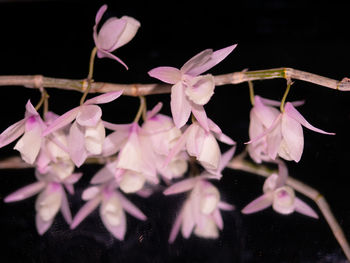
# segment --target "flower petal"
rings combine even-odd
[[[300,199],[296,197],[295,200],[295,211],[296,211],[307,216],[312,217],[316,219],[318,219],[319,218],[317,214],[310,206]]]
[[[53,121],[49,127],[43,131],[42,135],[43,137],[48,135],[69,124],[75,119],[80,110],[80,107],[75,107],[77,108],[74,108],[62,115]]]
[[[84,105],[99,104],[103,104],[111,102],[118,98],[122,95],[123,91],[124,90],[119,90],[121,91],[114,91],[105,93],[101,95],[97,96],[85,101]]]
[[[191,113],[191,107],[189,101],[187,100],[182,82],[178,82],[172,87],[171,92],[171,110],[175,125],[179,129],[185,125]]]
[[[302,125],[307,128],[313,131],[320,133],[331,135],[335,135],[335,133],[332,133],[326,132],[313,126],[305,120],[305,119],[294,107],[291,103],[287,102],[285,106],[285,113],[290,117],[294,119]]]
[[[97,52],[97,57],[100,58],[109,58],[115,60],[121,64],[127,69],[125,70],[128,70],[128,66],[118,57],[107,51],[106,51],[99,49]]]
[[[11,202],[19,201],[30,197],[40,192],[45,186],[46,185],[45,182],[41,181],[39,181],[21,188],[10,194],[6,197],[4,198],[4,202],[8,203]]]
[[[63,189],[62,190],[62,199],[61,208],[61,212],[64,218],[69,225],[72,223],[72,217],[71,212],[69,207],[69,203],[66,195]]]
[[[100,198],[99,196],[93,199],[92,199],[83,205],[75,216],[70,227],[72,229],[76,228],[87,216],[95,210],[100,203],[101,201],[101,196]]]
[[[142,212],[139,208],[138,208],[130,201],[120,193],[116,192],[116,194],[118,197],[121,203],[124,210],[136,218],[143,221],[147,219],[147,218]]]
[[[84,105],[80,107],[80,110],[76,117],[76,122],[82,126],[96,126],[99,121],[101,120],[102,112],[101,108],[99,106],[95,105]]]
[[[196,68],[202,65],[208,61],[213,52],[213,50],[211,49],[207,49],[199,53],[193,57],[184,64],[181,69],[180,69],[183,74],[187,74],[192,76],[196,76],[200,74],[196,72]]]
[[[272,193],[266,193],[254,200],[242,209],[242,213],[244,214],[248,214],[257,212],[262,210],[272,205],[273,200],[273,196]]]
[[[10,126],[4,131],[0,134],[0,148],[5,146],[9,144],[15,140],[23,134],[25,130],[25,125],[26,119],[23,119],[15,123]]]
[[[169,243],[173,243],[174,242],[179,231],[181,227],[181,225],[183,218],[183,210],[181,210],[181,211],[177,216],[174,223],[173,224],[172,229],[171,229],[168,241]]]
[[[36,227],[39,234],[40,235],[42,235],[49,229],[53,222],[54,218],[51,219],[47,221],[43,220],[40,216],[39,213],[36,213]]]
[[[140,26],[140,22],[134,18],[133,17],[125,16],[124,16],[119,19],[126,22],[126,25],[121,35],[120,35],[118,40],[112,48],[112,50],[114,50],[126,44],[132,40],[136,34]]]
[[[166,83],[172,84],[176,84],[177,82],[181,81],[181,73],[179,69],[173,67],[161,66],[163,67],[158,67],[151,70],[147,73],[152,77],[158,79]]]
[[[282,158],[287,157],[286,159],[289,160],[291,159],[295,161],[295,162],[299,162],[301,158],[304,146],[304,141],[303,130],[301,125],[299,122],[292,118],[287,114],[283,114],[281,126],[281,130],[284,142],[281,146],[282,148],[283,146],[283,151],[281,151],[285,153],[289,156],[281,156]]]
[[[103,15],[107,9],[107,4],[105,4],[101,6],[96,15],[95,20],[95,24],[98,25]]]
[[[207,132],[209,132],[209,128],[208,119],[205,111],[203,106],[194,104],[195,103],[191,103],[192,112],[196,119],[203,129]]]
[[[114,46],[115,46],[122,34],[126,26],[127,22],[126,20],[115,18],[117,17],[111,17],[103,24],[101,28],[97,34],[96,43],[95,43],[98,49],[102,49],[106,51],[111,51],[115,50]]]
[[[193,67],[188,73],[189,74],[194,75],[198,75],[203,73],[213,67],[219,63],[224,59],[236,48],[237,44],[235,44],[222,49],[216,51],[211,54],[210,59],[206,61],[203,63],[198,63],[198,66]]]
[[[165,195],[169,195],[176,194],[188,191],[192,189],[198,180],[196,179],[198,178],[189,178],[182,180],[172,185],[166,189],[164,190],[163,194]]]
[[[71,127],[70,130],[68,138],[69,152],[71,158],[77,167],[80,167],[84,162],[87,157],[87,153],[85,149],[85,143],[84,130],[83,132],[82,127],[77,124],[77,122],[74,122]]]
[[[185,92],[189,99],[194,103],[199,105],[203,105],[207,104],[214,93],[215,85],[214,77],[210,74],[209,74],[202,76],[198,76],[191,79],[189,85],[186,87]]]

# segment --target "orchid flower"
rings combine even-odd
[[[153,69],[148,72],[149,75],[162,81],[173,85],[171,91],[171,110],[174,121],[177,128],[183,127],[186,123],[191,113],[191,111],[198,121],[205,130],[209,131],[206,114],[203,106],[209,101],[214,92],[215,84],[214,77],[209,74],[201,76],[201,74],[213,67],[224,59],[233,51],[236,45],[233,45],[213,52],[213,49],[206,49],[190,59],[179,69],[172,67],[158,67]]]
[[[101,119],[102,111],[100,107],[96,105],[110,102],[118,98],[122,93],[122,91],[117,91],[115,92],[111,92],[100,95],[86,101],[82,105],[72,109],[54,120],[48,128],[44,131],[42,136],[45,136],[54,132],[66,126],[74,121],[70,128],[68,138],[68,150],[71,158],[77,167],[82,165],[87,157],[91,155],[97,155],[102,153],[102,149],[105,137],[105,129]]]
[[[75,228],[92,212],[100,205],[99,213],[103,223],[109,232],[115,237],[120,240],[123,240],[126,232],[126,220],[125,211],[140,220],[146,220],[147,218],[137,207],[126,198],[117,190],[113,190],[110,186],[106,184],[107,185],[93,186],[89,187],[83,192],[82,196],[83,200],[88,201],[78,212],[74,218],[71,225],[71,229]]]
[[[176,145],[172,149],[167,158],[164,165],[167,165],[172,159],[177,154],[186,146],[187,153],[191,156],[196,157],[197,161],[208,171],[214,171],[218,168],[220,161],[221,155],[220,148],[218,144],[217,139],[220,141],[229,145],[235,145],[235,142],[230,138],[227,135],[223,134],[221,130],[212,120],[208,119],[208,123],[209,131],[207,131],[200,125],[196,122],[192,123],[178,140]]]
[[[209,174],[205,171],[200,175],[196,177],[186,179],[174,184],[166,189],[163,193],[166,195],[171,195],[191,191],[173,225],[169,239],[170,244],[174,241],[180,229],[184,238],[189,238],[194,228],[194,234],[200,237],[207,238],[218,238],[218,229],[223,230],[223,221],[219,210],[225,210],[227,211],[235,209],[232,205],[226,203],[220,200],[220,194],[216,187],[206,180],[209,179],[220,179]],[[234,148],[232,148],[224,154],[219,167],[218,173],[221,173],[233,156]]]
[[[147,181],[157,185],[158,181],[155,164],[153,162],[154,159],[152,149],[149,141],[144,138],[141,133],[141,127],[135,122],[125,125],[113,124],[106,122],[104,122],[107,128],[112,130],[116,130],[116,132],[112,133],[104,145],[105,149],[105,152],[112,153],[119,151],[119,153],[116,161],[112,162],[108,167],[112,172],[121,190],[122,190],[126,193],[134,193],[142,189],[142,188]]]
[[[315,127],[308,123],[305,119],[295,108],[292,103],[288,102],[285,105],[283,113],[271,106],[264,104],[263,100],[258,96],[255,96],[255,103],[253,108],[251,111],[251,121],[249,130],[249,134],[251,139],[248,143],[253,145],[248,148],[252,158],[258,162],[265,161],[270,159],[275,160],[277,155],[286,160],[293,160],[298,163],[301,158],[304,146],[304,139],[302,126],[319,133],[334,135],[334,133],[326,132]]]
[[[36,171],[37,182],[28,185],[7,196],[4,200],[6,203],[18,201],[31,197],[39,193],[35,203],[36,215],[36,226],[37,230],[40,235],[44,234],[51,226],[55,217],[59,210],[60,210],[68,224],[72,223],[72,218],[67,197],[63,187],[64,185],[68,191],[72,193],[73,185],[75,183],[79,180],[82,174],[80,173],[73,173],[69,176],[61,180],[59,176],[55,176],[55,174],[41,174],[40,172]]]
[[[101,27],[99,31],[97,31],[98,26],[101,19],[103,15],[107,9],[107,5],[105,4],[97,12],[95,20],[95,24],[93,28],[93,36],[95,44],[97,48],[97,57],[102,58],[107,57],[115,60],[122,64],[127,70],[128,68],[122,60],[111,53],[115,50],[131,41],[136,34],[140,25],[139,21],[133,18],[128,16],[124,16],[120,18],[114,17],[108,19]]]
[[[45,124],[38,113],[33,106],[29,100],[26,105],[26,110],[24,119],[21,120],[8,127],[7,129],[0,134],[0,148],[5,146],[9,144],[14,141],[21,136],[22,136],[18,141],[14,147],[14,149],[18,150],[21,154],[22,159],[26,162],[30,164],[34,163],[39,153],[41,147],[42,141],[42,131],[46,128]]]
[[[288,174],[286,167],[280,163],[279,166],[279,174],[275,173],[268,177],[265,181],[263,186],[263,190],[264,194],[251,202],[247,206],[243,208],[242,213],[247,214],[254,213],[264,209],[270,206],[278,213],[287,215],[292,213],[295,211],[310,217],[317,218],[319,217],[314,210],[308,205],[296,196],[293,188],[285,184]]]
[[[175,126],[172,119],[168,116],[159,113],[163,103],[158,103],[152,110],[147,113],[147,117],[145,121],[142,126],[142,131],[141,133],[145,139],[150,145],[153,151],[153,160],[156,166],[158,173],[162,176],[164,180],[168,181],[174,178],[181,177],[187,171],[188,165],[188,158],[187,154],[183,151],[179,152],[170,162],[167,166],[163,166],[165,160],[169,154],[171,150],[176,144],[177,140],[181,137],[182,133],[180,129]]]

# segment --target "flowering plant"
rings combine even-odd
[[[250,214],[270,207],[278,213],[291,216],[294,211],[316,219],[320,216],[311,205],[299,198],[299,194],[304,194],[316,202],[342,247],[346,257],[350,258],[350,249],[345,237],[323,198],[318,192],[289,176],[288,162],[293,161],[297,163],[302,160],[304,145],[303,127],[327,135],[335,135],[312,126],[297,109],[303,102],[288,102],[287,98],[291,88],[291,78],[298,78],[298,74],[288,75],[285,68],[282,75],[287,81],[287,87],[281,102],[257,96],[250,82],[256,79],[272,78],[264,73],[244,71],[232,74],[215,76],[207,72],[224,60],[231,59],[237,46],[233,44],[217,50],[206,49],[189,59],[180,69],[168,66],[155,67],[147,72],[149,76],[165,83],[148,86],[101,84],[93,81],[94,57],[114,59],[128,69],[125,63],[112,53],[132,40],[140,28],[140,21],[128,16],[110,18],[101,23],[108,6],[104,5],[97,12],[92,30],[95,47],[91,53],[89,73],[85,80],[79,82],[67,81],[65,88],[78,90],[83,93],[80,103],[60,116],[48,109],[49,98],[47,89],[55,84],[48,85],[43,79],[34,79],[33,86],[40,89],[42,96],[41,101],[34,107],[30,99],[25,106],[24,118],[11,125],[0,134],[0,148],[7,147],[17,140],[14,149],[20,152],[21,162],[9,162],[13,167],[19,164],[33,167],[37,181],[5,195],[5,203],[20,201],[38,194],[35,204],[36,215],[35,220],[38,233],[43,236],[54,223],[54,219],[60,211],[72,231],[84,224],[84,220],[98,208],[100,218],[106,230],[116,239],[123,240],[134,229],[128,229],[129,214],[142,222],[150,218],[141,206],[131,201],[134,197],[144,199],[161,192],[166,199],[169,195],[188,194],[176,216],[172,218],[173,224],[168,233],[169,244],[180,238],[179,231],[186,240],[192,235],[207,239],[217,239],[224,230],[225,214],[240,211],[244,214]],[[250,113],[249,140],[241,153],[234,154],[239,145],[225,130],[221,128],[204,108],[215,96],[216,85],[235,84],[236,80],[249,82],[252,108]],[[263,194],[244,207],[234,205],[218,186],[225,174],[226,168],[251,172],[267,177],[263,186]],[[117,123],[105,120],[102,111],[103,104],[118,103],[122,95],[131,95],[140,97],[140,106],[133,120],[127,123]],[[74,186],[86,175],[78,170],[89,163],[96,163],[102,165],[81,193],[81,199],[87,202],[72,214],[70,200],[77,195]],[[170,115],[162,112],[163,103],[159,102],[152,108],[147,105],[145,96],[158,93],[157,88],[163,93],[170,93]],[[336,84],[336,89],[349,89],[347,80]],[[103,93],[86,99],[93,92]],[[266,164],[272,166],[273,170],[266,168]]]

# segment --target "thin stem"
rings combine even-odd
[[[284,94],[281,101],[280,110],[283,114],[284,111],[284,107],[287,96],[290,90],[291,85],[293,84],[290,79],[287,79],[287,86]]]
[[[248,81],[249,91],[251,105],[254,106],[255,101],[254,98],[254,89],[252,81]]]
[[[216,87],[231,84],[237,84],[250,81],[259,80],[263,80],[279,78],[300,80],[312,83],[335,90],[344,91],[350,91],[350,81],[345,78],[340,81],[332,79],[311,73],[290,68],[275,68],[277,69],[260,70],[254,71],[236,72],[219,75],[214,76],[215,83]],[[23,86],[27,88],[56,88],[66,90],[73,90],[81,92],[87,92],[83,84],[86,83],[86,80],[77,80],[57,78],[45,77],[41,75],[34,75],[30,76],[22,75],[13,75],[11,76],[0,76],[0,86]],[[171,85],[162,83],[140,84],[120,84],[101,82],[92,82],[90,84],[89,93],[104,93],[112,91],[118,91],[123,90],[123,95],[132,96],[136,97],[157,94],[171,93]]]
[[[139,96],[140,101],[140,105],[137,113],[135,117],[133,122],[138,122],[143,113],[145,108],[146,108],[146,101],[144,96]]]
[[[44,105],[44,109],[43,114],[44,116],[48,109],[48,98],[49,96],[44,88],[43,90],[42,88],[41,93],[41,98],[37,105],[36,104],[35,108],[37,112],[41,107],[43,105]]]
[[[85,100],[88,93],[90,92],[92,79],[93,75],[94,67],[94,62],[97,51],[97,47],[94,47],[92,51],[90,56],[89,71],[87,79],[87,87],[85,91],[84,92],[83,96],[81,97],[80,104],[81,105],[83,104]]]

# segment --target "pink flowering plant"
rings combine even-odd
[[[92,50],[88,77],[81,83],[82,98],[79,104],[60,115],[47,110],[49,102],[45,83],[41,85],[42,100],[34,107],[29,99],[25,107],[24,118],[11,125],[0,134],[0,148],[7,147],[17,140],[13,148],[19,152],[21,161],[14,162],[13,167],[20,163],[34,168],[37,181],[8,194],[4,199],[6,203],[20,201],[37,195],[35,206],[35,221],[38,234],[43,235],[54,222],[55,217],[60,211],[72,231],[80,226],[89,215],[98,208],[100,220],[114,238],[124,240],[131,229],[127,229],[129,215],[144,222],[149,216],[128,199],[134,195],[142,200],[158,192],[166,198],[170,195],[187,195],[169,230],[169,243],[174,243],[179,234],[186,239],[193,235],[207,239],[216,239],[224,229],[225,214],[241,211],[244,215],[271,208],[276,212],[286,216],[297,212],[316,219],[320,216],[311,205],[298,196],[303,194],[313,199],[320,207],[332,230],[338,227],[336,219],[328,220],[330,211],[317,202],[322,198],[300,182],[289,176],[288,161],[300,162],[304,148],[303,127],[318,133],[333,135],[311,125],[296,108],[305,102],[300,101],[290,102],[286,99],[292,83],[288,76],[286,90],[280,102],[256,95],[250,85],[251,105],[250,122],[247,132],[249,139],[241,153],[234,155],[238,144],[214,122],[204,108],[214,96],[216,85],[233,84],[234,77],[229,75],[215,76],[205,73],[225,59],[230,59],[237,45],[233,44],[218,50],[207,49],[192,57],[180,68],[165,66],[156,67],[148,71],[149,76],[169,85],[163,87],[170,95],[170,114],[162,113],[163,101],[148,109],[145,95],[153,95],[152,90],[146,88],[143,93],[133,87],[113,85],[105,91],[92,80],[95,57],[113,59],[128,68],[123,61],[112,53],[132,40],[140,27],[140,22],[130,16],[112,17],[100,24],[108,6],[104,5],[97,12],[93,29],[93,38],[95,46]],[[267,177],[263,185],[263,193],[244,207],[234,207],[226,193],[220,192],[220,184],[227,168],[246,171]],[[133,121],[119,124],[117,113],[114,122],[103,120],[102,104],[117,103],[122,95],[140,96],[140,106]],[[84,175],[78,169],[91,163],[100,164],[100,168],[91,179],[89,184],[81,193],[81,199],[85,202],[75,214],[71,212],[69,197],[75,194],[74,187]],[[350,257],[348,243],[340,231],[334,231],[346,256]],[[248,73],[240,72],[241,80],[250,81]],[[86,100],[87,95],[94,91],[103,92]],[[273,166],[273,170],[264,168],[266,164]],[[38,113],[43,107],[43,115]]]

